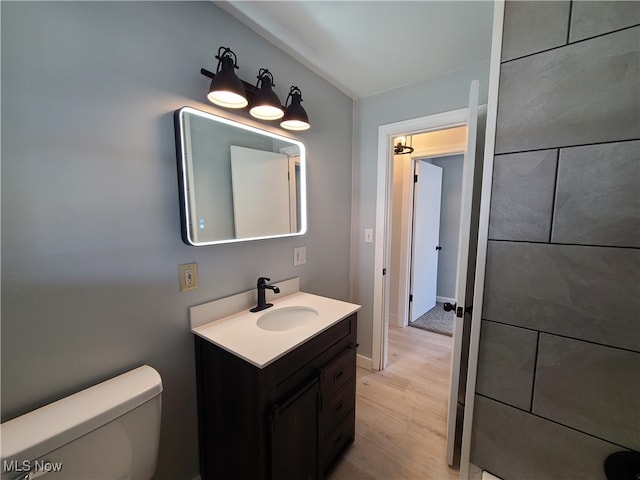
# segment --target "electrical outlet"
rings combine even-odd
[[[294,248],[294,266],[301,265],[306,263],[306,247],[298,247]]]
[[[198,276],[197,263],[193,263],[183,264],[179,265],[179,269],[180,291],[190,290],[198,288]]]

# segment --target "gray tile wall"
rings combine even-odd
[[[556,208],[553,221],[552,242],[579,244],[632,247],[640,248],[640,193],[638,189],[638,179],[640,179],[640,141],[634,141],[585,146],[561,149],[558,174],[558,193],[556,197]]]
[[[536,360],[537,346],[539,333],[534,331],[484,320],[479,351],[479,367],[477,375],[476,392],[524,410],[530,411],[531,406],[533,383],[533,376]]]
[[[495,157],[489,232],[489,239],[541,241],[545,242],[550,239],[551,219],[556,178],[558,149],[554,149],[505,155],[500,155]]]
[[[471,462],[505,479],[604,478],[603,461],[613,451],[640,447],[640,207],[640,2],[516,2],[506,3],[489,234]]]
[[[634,139],[640,138],[640,90],[638,86],[640,57],[637,52],[640,41],[640,28],[631,28],[504,63],[501,68],[496,141],[496,153],[505,153]],[[548,3],[543,2],[542,9]]]
[[[526,480],[605,480],[602,461],[607,455],[620,450],[619,446],[503,404],[477,394],[475,402],[472,442],[474,448],[471,461],[477,465],[502,479]]]
[[[547,2],[543,1],[516,1],[505,3],[505,16],[510,20],[504,24],[503,40],[502,61],[510,60],[567,44],[568,24],[567,20],[571,5],[570,1]]]
[[[638,249],[546,244],[541,243],[489,241],[483,313],[485,319],[627,349],[640,351],[640,282],[638,277],[640,269],[640,253]]]
[[[573,42],[632,26],[640,23],[640,2],[636,1],[599,1],[588,0],[584,1],[574,1],[572,6],[571,19],[571,28],[569,40]]]
[[[540,337],[535,383],[535,390],[532,413],[632,449],[640,450],[640,436],[637,431],[640,424],[640,377],[640,353],[608,347],[542,333]]]

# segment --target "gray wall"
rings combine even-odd
[[[487,265],[473,433],[472,462],[504,479],[604,478],[603,463],[607,455],[621,449],[640,449],[640,261],[640,137],[639,93],[640,3],[634,2],[510,2],[506,3]]]
[[[428,162],[443,168],[440,225],[440,245],[443,247],[439,254],[438,261],[437,296],[449,298],[455,298],[455,287],[457,268],[457,259],[459,239],[460,206],[464,155],[454,155],[452,156],[440,157],[428,160]]]
[[[353,101],[210,2],[1,2],[2,79],[2,417],[4,421],[144,363],[159,369],[164,385],[161,447],[157,479],[193,479],[197,473],[197,431],[193,340],[189,330],[188,307],[252,288],[259,274],[279,280],[299,275],[303,290],[348,300],[350,232],[352,119]],[[172,112],[185,104],[231,117],[206,102],[207,79],[200,74],[200,67],[215,69],[214,55],[220,45],[230,46],[238,55],[241,78],[253,79],[260,67],[267,67],[276,75],[276,91],[282,100],[291,83],[301,87],[313,129],[298,136],[308,147],[309,229],[305,237],[196,248],[181,243]],[[199,265],[200,289],[179,293],[178,264],[194,261]],[[293,247],[307,246],[307,265],[292,268]]]
[[[378,126],[468,107],[470,83],[476,78],[480,81],[479,104],[487,103],[489,62],[485,61],[470,67],[378,95],[357,100],[355,104],[354,135],[354,187],[353,197],[354,205],[352,265],[353,301],[362,305],[358,320],[359,354],[368,358],[372,357],[373,321],[374,243],[364,243],[364,229],[376,227],[377,154]]]

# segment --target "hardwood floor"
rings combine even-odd
[[[411,327],[403,328],[390,327],[388,368],[381,372],[357,368],[356,440],[331,475],[330,480],[374,479],[379,480],[452,480],[458,478],[458,471],[449,468],[446,463],[445,438],[452,338]]]

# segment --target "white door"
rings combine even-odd
[[[410,321],[413,322],[436,306],[439,234],[442,184],[442,168],[422,160],[415,161],[413,241],[412,249]]]
[[[287,155],[231,145],[231,165],[233,196],[233,203],[235,234],[235,238],[250,238],[291,233],[290,219],[289,160]]]
[[[471,320],[471,316],[467,309],[472,305],[478,230],[480,181],[482,174],[482,153],[484,146],[484,125],[485,117],[480,118],[481,122],[479,126],[478,99],[479,82],[475,79],[471,84],[469,102],[467,128],[467,145],[464,158],[459,237],[458,268],[456,279],[456,308],[454,320],[453,345],[450,381],[450,391],[447,424],[447,460],[449,465],[453,465],[456,460],[454,456],[455,446],[461,444],[461,427],[463,419]]]

